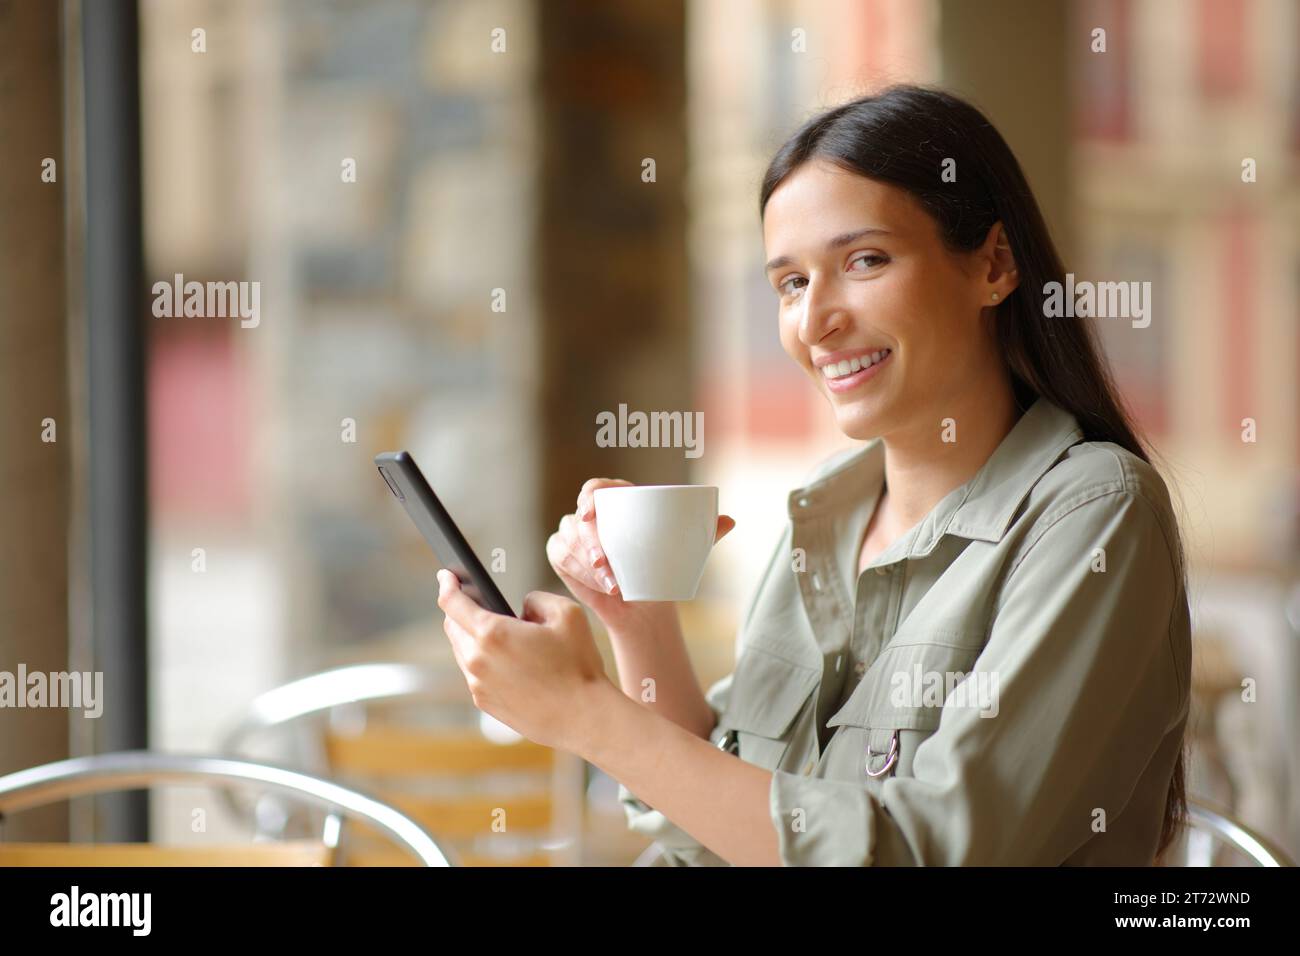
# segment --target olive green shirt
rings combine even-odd
[[[1113,443],[1085,441],[1075,417],[1041,397],[1020,418],[977,474],[944,497],[928,515],[857,573],[859,548],[884,482],[884,448],[879,438],[824,462],[788,499],[789,520],[744,617],[736,669],[705,692],[718,721],[709,739],[751,763],[774,772],[768,805],[784,865],[1149,865],[1157,849],[1168,789],[1188,715],[1191,653],[1188,610],[1174,517],[1166,486],[1151,465]],[[619,795],[632,829],[660,842],[671,865],[727,865],[724,861],[620,784]]]

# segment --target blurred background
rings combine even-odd
[[[1151,327],[1099,323],[1118,380],[1178,498],[1192,560],[1196,679],[1190,787],[1300,855],[1300,334],[1300,6],[1288,0],[616,0],[103,0],[0,3],[0,485],[0,670],[104,671],[105,713],[0,710],[0,774],[64,757],[128,748],[206,753],[235,746],[367,784],[428,822],[486,791],[469,757],[436,789],[410,768],[445,752],[450,727],[498,741],[510,735],[473,713],[440,626],[433,557],[371,465],[377,451],[409,448],[515,605],[532,588],[561,590],[542,547],[588,477],[716,484],[737,528],[713,553],[698,600],[682,609],[688,644],[704,687],[732,670],[737,620],[785,519],[785,495],[825,455],[851,444],[777,340],[776,297],[764,277],[757,189],[767,159],[804,118],[896,80],[940,83],[983,107],[1019,155],[1070,269],[1079,277],[1152,282]],[[558,755],[534,753],[509,769],[538,840],[510,846],[501,861],[630,863],[647,843],[626,829],[612,779]],[[249,830],[291,831],[279,805],[240,806],[185,787],[15,817],[8,832],[46,840],[231,841]],[[314,673],[374,662],[403,663],[435,676],[448,709],[412,708],[401,719],[326,696],[270,719],[261,694]],[[704,452],[596,446],[595,415],[628,409],[704,411]],[[260,320],[155,316],[151,286],[183,280],[260,283]],[[499,844],[469,825],[449,835],[477,854]]]

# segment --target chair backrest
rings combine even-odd
[[[552,782],[557,766],[555,751],[525,740],[498,744],[477,731],[439,731],[370,723],[357,732],[325,731],[325,746],[331,773],[344,780],[362,780],[457,850],[459,861],[465,865],[549,865],[551,856],[537,848],[556,824]],[[360,864],[387,862],[389,856],[350,844],[349,859]],[[496,820],[504,832],[521,839],[499,840],[492,830]],[[498,845],[505,851],[491,855],[474,847],[488,848]],[[430,793],[440,782],[444,788]]]
[[[461,676],[407,663],[369,663],[342,667],[293,681],[254,699],[247,718],[224,740],[224,749],[235,754],[261,732],[303,723],[312,724],[311,759],[342,782],[359,782],[424,825],[455,851],[459,864],[536,865],[575,861],[581,828],[584,767],[579,759],[527,741],[505,728],[506,741],[498,742],[481,731]],[[429,709],[435,703],[455,706],[460,716],[475,715],[471,726],[413,724],[381,713],[400,706]],[[350,831],[346,857],[349,863],[390,865],[401,861],[368,843],[366,826]]]
[[[279,792],[328,812],[324,843],[331,847],[336,836],[338,817],[357,819],[379,831],[428,866],[447,866],[452,864],[440,846],[419,824],[394,808],[356,790],[317,777],[271,765],[214,756],[129,751],[68,759],[0,776],[0,821],[7,814],[63,799],[97,793],[144,788],[167,783],[239,785]],[[41,845],[29,845],[28,849],[39,854]],[[16,855],[22,845],[10,844]],[[111,856],[111,848],[104,848],[104,858]]]

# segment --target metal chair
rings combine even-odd
[[[630,866],[634,867],[663,866],[662,860],[664,852],[664,847],[657,842],[653,842],[640,853]]]
[[[436,697],[464,691],[463,680],[454,680],[452,675],[438,673],[427,668],[404,663],[369,663],[341,667],[297,679],[261,694],[253,700],[244,719],[225,736],[221,744],[223,752],[236,753],[257,733],[342,706],[410,696]]]
[[[457,779],[496,771],[551,774],[550,790],[533,795],[505,794],[435,798],[382,790],[380,795],[435,830],[442,840],[473,840],[494,807],[504,808],[514,824],[533,831],[550,826],[572,838],[536,853],[525,850],[508,857],[483,856],[467,849],[458,854],[463,865],[506,863],[546,865],[557,848],[575,863],[580,856],[583,763],[575,757],[531,743],[512,731],[482,715],[474,715],[480,726],[467,733],[383,725],[367,720],[367,707],[415,705],[426,718],[431,704],[441,704],[464,715],[472,714],[462,675],[407,663],[380,662],[344,666],[292,681],[255,697],[246,716],[221,742],[223,753],[240,754],[258,737],[279,729],[294,732],[297,759],[319,772],[364,778],[373,789],[375,780]],[[274,801],[265,800],[252,810],[262,832],[282,833],[289,818]],[[353,856],[360,862],[384,857],[357,851]],[[554,801],[550,791],[573,799]],[[501,740],[493,740],[492,730],[500,731]]]
[[[1287,853],[1266,837],[1232,817],[1225,809],[1200,798],[1188,797],[1189,826],[1186,835],[1186,866],[1213,866],[1216,853],[1216,844],[1226,845],[1243,854],[1258,866],[1279,867],[1296,866]]]
[[[330,849],[336,846],[343,818],[358,819],[386,834],[392,841],[416,857],[425,866],[453,866],[441,847],[419,824],[392,807],[359,792],[319,778],[280,767],[216,756],[127,751],[65,760],[22,770],[0,777],[0,825],[6,814],[60,800],[97,793],[144,788],[163,783],[244,785],[280,792],[327,811],[322,841]],[[66,846],[43,844],[39,847]]]

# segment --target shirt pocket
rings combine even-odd
[[[892,776],[910,776],[914,752],[938,727],[948,693],[961,690],[952,700],[977,703],[979,683],[972,671],[981,649],[982,634],[931,632],[924,641],[908,637],[901,643],[893,641],[883,650],[839,710],[827,720],[827,727],[838,727],[824,757],[823,772],[826,777],[861,782],[874,789]]]
[[[794,739],[807,722],[806,713],[810,698],[820,682],[821,674],[803,665],[797,664],[755,646],[746,646],[738,659],[727,704],[710,739],[716,744],[748,762],[769,770],[779,769]]]

